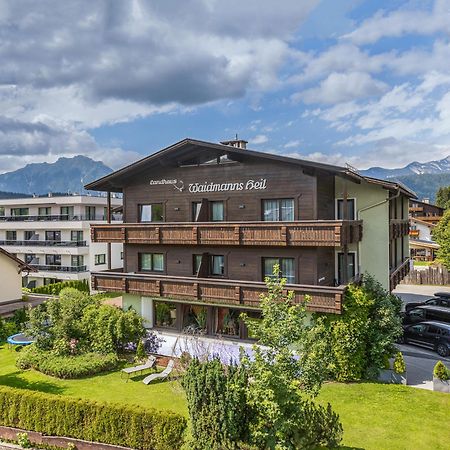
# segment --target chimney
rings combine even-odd
[[[219,142],[223,145],[225,145],[233,147],[242,149],[246,149],[246,144],[247,146],[248,141],[242,139],[238,139],[238,138],[237,134],[236,137],[234,140],[224,141]]]

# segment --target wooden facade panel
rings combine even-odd
[[[92,278],[93,284],[98,290],[113,291],[121,290],[128,293],[159,297],[167,299],[191,301],[245,308],[246,307],[260,307],[260,296],[268,291],[263,283],[253,283],[249,285],[235,279],[232,283],[223,280],[210,280],[191,278],[182,280],[168,278],[143,276],[140,280],[131,275],[121,273],[116,275],[109,273],[107,277],[93,273]],[[310,296],[307,305],[307,310],[322,312],[340,313],[343,293],[343,288],[325,288],[318,286],[310,286],[306,287],[292,285],[287,288],[294,291],[294,303],[302,303],[306,301],[306,296]]]

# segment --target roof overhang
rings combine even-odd
[[[0,247],[0,254],[4,255],[16,263],[18,267],[20,272],[24,271],[31,272],[37,272],[37,269],[36,269],[23,261],[7,251]]]

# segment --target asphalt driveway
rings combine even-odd
[[[420,388],[428,389],[432,389],[433,369],[437,361],[442,360],[450,369],[450,357],[442,358],[434,352],[418,346],[408,345],[398,345],[399,350],[403,353],[407,369],[407,379],[408,385]],[[417,302],[424,301],[433,296],[435,292],[450,292],[450,287],[422,285],[405,285],[401,284],[392,292],[401,298],[404,304],[411,302]]]

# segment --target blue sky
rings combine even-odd
[[[443,0],[418,1],[308,0],[249,0],[243,1],[185,0],[108,2],[101,0],[71,2],[71,7],[55,0],[0,2],[0,59],[6,62],[0,68],[0,172],[12,170],[31,162],[53,161],[59,157],[84,154],[117,168],[186,137],[217,142],[237,135],[250,141],[249,148],[339,164],[349,163],[359,168],[374,166],[399,167],[414,160],[427,161],[450,156],[450,2]]]

